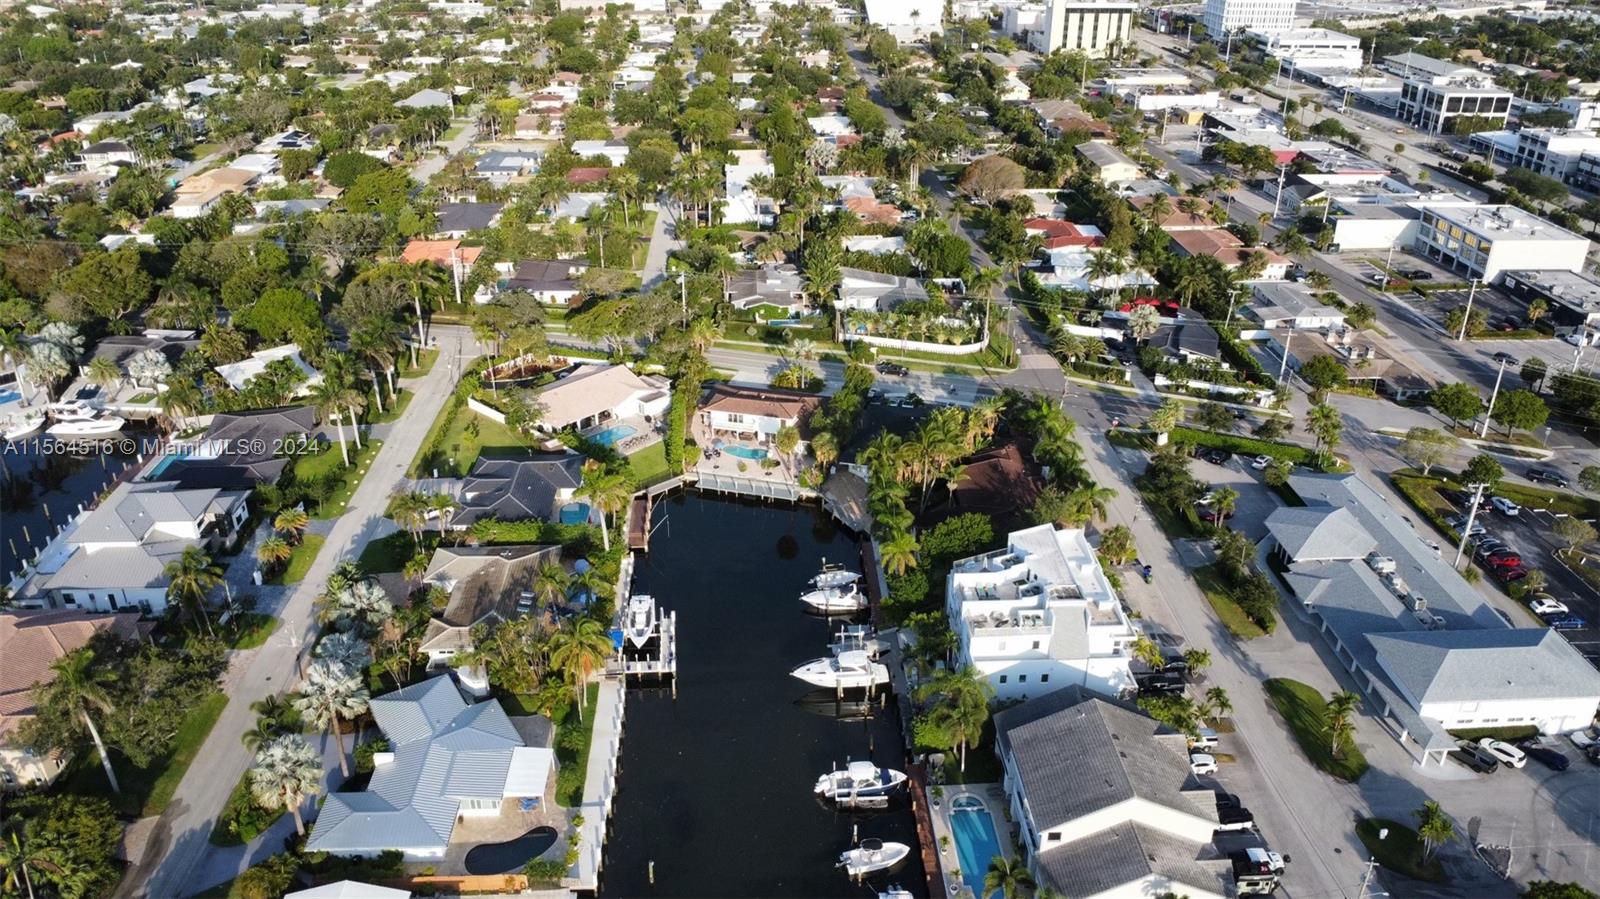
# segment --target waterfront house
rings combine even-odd
[[[161,457],[143,476],[146,481],[174,481],[182,488],[212,488],[235,489],[252,487],[259,483],[276,483],[291,461],[291,451],[307,441],[317,431],[316,410],[310,406],[291,406],[215,414],[203,435],[193,442],[173,446],[175,451]]]
[[[108,632],[126,641],[137,641],[147,636],[154,622],[141,622],[138,612],[94,614],[72,609],[0,612],[0,693],[0,791],[49,785],[60,773],[70,758],[65,752],[53,752],[43,757],[12,743],[16,730],[35,715],[34,687],[47,684],[56,677],[51,665],[64,656],[84,646],[99,633]]]
[[[961,461],[961,475],[951,484],[944,501],[930,507],[918,520],[926,527],[950,517],[968,513],[980,513],[998,525],[1023,522],[1045,484],[1035,466],[1029,463],[1015,444],[1008,444],[986,449]]]
[[[1061,529],[1045,524],[1010,533],[1006,548],[956,561],[948,577],[946,606],[956,638],[956,667],[972,664],[991,684],[1000,700],[1028,698],[1075,685],[1106,695],[1125,695],[1135,688],[1129,665],[1131,646],[1137,636],[1082,529]]]
[[[434,671],[452,667],[456,656],[473,648],[471,629],[478,624],[491,624],[533,611],[537,569],[547,561],[560,559],[560,546],[515,545],[486,547],[457,547],[436,549],[422,578],[424,584],[441,588],[450,595],[446,607],[429,621],[417,653],[427,657],[427,670]],[[486,672],[480,667],[456,669],[461,685],[475,696],[487,696],[489,685]]]
[[[101,611],[136,609],[157,615],[166,609],[168,580],[163,569],[187,548],[198,547],[213,555],[231,542],[246,518],[248,490],[183,489],[173,482],[136,482],[119,485],[100,505],[67,527],[42,555],[39,563],[40,585],[60,606]]]
[[[539,391],[536,401],[545,409],[539,427],[550,432],[571,428],[585,430],[609,421],[662,415],[670,403],[670,384],[659,376],[639,376],[625,365],[583,364],[577,371]]]
[[[713,386],[699,407],[698,418],[708,437],[755,443],[764,446],[771,444],[779,430],[786,426],[797,428],[804,443],[812,413],[820,406],[820,398],[813,394],[777,388],[755,388],[719,383]]]
[[[582,485],[584,456],[574,453],[526,458],[479,458],[459,488],[460,510],[450,518],[450,528],[463,531],[479,520],[522,521],[529,520],[552,521],[565,518],[577,490]]]
[[[307,839],[306,851],[372,858],[386,851],[400,851],[407,861],[437,861],[444,856],[458,818],[499,816],[523,798],[544,797],[554,760],[550,748],[529,747],[496,699],[469,705],[449,676],[438,676],[371,700],[370,711],[390,750],[374,754],[372,777],[365,791],[329,793]]]
[[[1232,894],[1232,865],[1211,842],[1219,823],[1214,791],[1191,774],[1186,736],[1133,709],[1070,686],[998,713],[995,718],[996,744],[1012,818],[1018,825],[1026,863],[1036,882],[1067,894],[1098,899],[1135,899],[1174,894],[1197,899],[1219,899]]]
[[[321,383],[322,375],[305,361],[297,344],[288,344],[257,351],[243,360],[218,366],[214,370],[235,390],[244,390],[252,379],[262,374],[272,362],[285,359],[293,363],[305,378],[295,391],[296,396],[308,395],[314,386]]]

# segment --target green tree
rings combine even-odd
[[[1021,858],[1009,859],[1001,855],[996,855],[991,858],[984,878],[983,891],[985,896],[992,896],[997,890],[1006,899],[1015,899],[1020,894],[1035,888],[1035,882]]]
[[[549,662],[556,670],[561,671],[574,688],[577,699],[580,720],[586,703],[585,688],[590,677],[603,666],[613,651],[612,643],[603,625],[593,618],[579,617],[568,621],[549,638]]]
[[[1462,473],[1462,479],[1465,483],[1472,484],[1481,483],[1487,485],[1486,490],[1492,492],[1505,474],[1504,468],[1498,460],[1486,454],[1479,454],[1471,459]]]
[[[1196,412],[1195,423],[1200,427],[1206,430],[1219,433],[1232,433],[1237,421],[1232,412],[1222,403],[1208,401],[1200,405]]]
[[[369,694],[360,674],[335,661],[323,659],[313,662],[308,668],[294,705],[310,724],[326,731],[338,747],[341,773],[347,778],[351,775],[339,726],[344,719],[352,719],[366,712],[369,705]]]
[[[184,549],[178,558],[166,564],[163,574],[168,579],[167,594],[168,600],[175,600],[189,612],[191,619],[203,622],[209,633],[211,626],[205,611],[208,593],[223,582],[223,570],[202,550],[197,547],[191,546]]]
[[[34,701],[39,708],[54,715],[41,714],[37,720],[55,720],[79,723],[93,742],[110,786],[115,793],[120,793],[120,784],[113,769],[101,732],[95,721],[96,715],[108,715],[115,710],[111,690],[118,678],[114,671],[97,663],[94,650],[86,647],[64,655],[50,665],[55,677],[47,684],[35,688]],[[22,740],[42,756],[68,747],[45,744],[49,741],[41,728],[24,729]]]
[[[990,714],[989,704],[994,695],[993,685],[973,666],[968,665],[958,669],[942,670],[930,681],[919,686],[915,691],[918,701],[933,701],[927,716],[941,731],[949,736],[960,757],[960,769],[964,772],[968,746],[979,739]]]
[[[1436,429],[1421,427],[1414,427],[1409,429],[1399,447],[1400,455],[1414,463],[1421,466],[1425,475],[1430,473],[1432,467],[1448,459],[1461,442],[1457,438]]]
[[[257,803],[268,810],[286,810],[292,815],[298,833],[304,836],[305,830],[301,809],[305,802],[322,791],[322,767],[317,753],[304,738],[296,734],[287,734],[272,741],[259,752],[249,773],[251,793]]]
[[[1456,307],[1447,313],[1445,324],[1448,333],[1452,338],[1463,333],[1463,324],[1465,324],[1465,336],[1469,339],[1474,338],[1482,334],[1487,329],[1487,316],[1481,308],[1474,308],[1469,311],[1464,307]]]
[[[319,332],[323,314],[318,302],[297,289],[278,287],[264,291],[257,301],[236,314],[236,322],[239,326],[255,332],[271,345],[281,343],[289,338]]]
[[[1439,847],[1453,839],[1455,834],[1453,822],[1436,801],[1430,799],[1425,801],[1422,807],[1414,813],[1420,823],[1416,831],[1423,842],[1423,859],[1426,860],[1432,857]]]
[[[1567,516],[1556,520],[1552,528],[1552,532],[1565,543],[1569,551],[1596,540],[1598,535],[1595,526],[1580,518],[1573,516]]]
[[[1131,648],[1131,654],[1137,660],[1142,662],[1151,669],[1159,670],[1165,667],[1165,654],[1158,643],[1148,637],[1142,636],[1137,638]]]
[[[1330,752],[1335,759],[1342,754],[1342,744],[1354,728],[1352,718],[1359,706],[1360,700],[1359,696],[1348,691],[1339,691],[1331,696],[1326,704],[1325,717],[1325,726],[1330,738]]]
[[[1476,417],[1483,409],[1483,400],[1476,390],[1464,383],[1454,382],[1432,390],[1429,395],[1429,404],[1439,412],[1452,420],[1453,426],[1459,427],[1461,421]]]
[[[918,542],[910,532],[902,530],[891,534],[879,543],[881,565],[887,574],[902,575],[909,569],[916,567],[918,563],[917,558]]]
[[[625,475],[589,466],[585,472],[583,483],[575,494],[589,499],[601,513],[603,548],[609,552],[609,541],[610,521],[625,508],[632,498],[633,487]]]
[[[310,519],[306,512],[298,507],[290,507],[279,510],[273,520],[273,529],[292,543],[298,543],[305,531],[309,527]]]
[[[1125,564],[1137,556],[1137,549],[1132,532],[1126,525],[1118,524],[1109,529],[1102,535],[1099,550],[1100,555],[1109,563],[1115,565]]]
[[[1183,413],[1183,407],[1180,401],[1169,398],[1146,419],[1145,426],[1156,434],[1158,445],[1165,444],[1170,431],[1182,421]]]
[[[1336,408],[1326,403],[1318,403],[1307,412],[1307,427],[1312,433],[1315,439],[1315,447],[1320,451],[1324,449],[1330,454],[1340,441],[1344,421]]]
[[[1585,489],[1592,492],[1600,492],[1600,466],[1590,465],[1582,467],[1578,476],[1578,483]]]
[[[1596,893],[1575,883],[1560,883],[1552,881],[1531,881],[1520,895],[1520,899],[1600,899]]]
[[[1495,421],[1505,426],[1508,435],[1517,430],[1531,431],[1543,425],[1548,418],[1549,410],[1543,399],[1529,390],[1512,390],[1501,395],[1495,403],[1492,416]]]
[[[273,571],[277,566],[287,563],[293,554],[293,550],[287,542],[276,536],[265,539],[257,548],[255,554],[258,561],[266,568]]]
[[[1323,391],[1344,387],[1348,377],[1343,365],[1331,355],[1319,355],[1303,363],[1298,372],[1301,378],[1315,390]]]

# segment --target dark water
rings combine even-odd
[[[6,582],[77,511],[80,504],[87,507],[133,459],[132,455],[116,452],[104,454],[72,454],[42,451],[40,438],[32,437],[9,445],[0,440],[0,583]]]
[[[792,667],[826,653],[830,625],[803,612],[796,598],[825,557],[859,565],[855,542],[810,508],[764,507],[689,495],[658,505],[651,553],[639,559],[636,590],[651,593],[665,610],[677,611],[680,631],[678,699],[664,690],[632,691],[628,697],[619,788],[607,843],[601,897],[872,897],[890,881],[922,895],[925,889],[912,816],[902,796],[889,810],[851,817],[819,805],[811,791],[817,777],[848,759],[870,759],[903,770],[905,761],[894,702],[870,717],[845,721],[833,716],[832,695],[818,697],[813,711],[804,702],[813,689],[788,674]],[[859,825],[859,837],[898,841],[914,847],[906,867],[858,886],[835,866],[838,854],[851,846],[852,824]],[[647,879],[654,860],[655,884]]]

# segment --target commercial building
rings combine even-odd
[[[1281,31],[1256,33],[1266,53],[1282,61],[1284,65],[1293,69],[1315,71],[1351,71],[1360,69],[1364,61],[1360,38],[1324,28],[1293,28]]]
[[[1527,303],[1539,298],[1548,305],[1549,318],[1558,336],[1600,328],[1600,279],[1584,273],[1560,270],[1519,270],[1503,272],[1501,286],[1507,293]]]
[[[1487,206],[1430,206],[1423,209],[1413,249],[1442,266],[1466,276],[1493,283],[1504,270],[1534,269],[1577,271],[1583,270],[1589,247],[1587,239],[1515,206],[1505,205]]]
[[[1074,684],[1104,695],[1123,695],[1134,688],[1129,649],[1137,636],[1082,529],[1057,530],[1048,524],[1010,533],[1006,548],[957,561],[947,580],[946,606],[956,638],[957,667],[971,664],[993,685],[1000,700],[1039,696]]]
[[[1600,135],[1569,129],[1539,128],[1525,128],[1516,133],[1515,149],[1508,164],[1529,169],[1541,174],[1567,183],[1584,185],[1597,183],[1597,166],[1600,162]],[[1589,166],[1580,165],[1584,156],[1589,157]]]
[[[1202,21],[1208,34],[1215,40],[1224,41],[1226,33],[1243,31],[1269,35],[1294,28],[1297,0],[1206,0]]]
[[[1514,628],[1426,542],[1393,505],[1355,475],[1294,475],[1288,484],[1307,505],[1276,509],[1266,521],[1270,539],[1263,544],[1295,600],[1301,604],[1372,707],[1424,763],[1441,760],[1456,743],[1448,731],[1472,728],[1533,726],[1550,735],[1588,726],[1600,705],[1600,674],[1559,632],[1543,627]]]
[[[1235,894],[1230,861],[1212,844],[1219,822],[1215,793],[1191,773],[1186,736],[1131,708],[1095,696],[1072,686],[996,714],[996,752],[1002,764],[1011,820],[1017,822],[1026,863],[1037,883],[1077,897],[1145,897],[1180,894],[1195,899],[1217,899]]]
[[[1138,3],[1131,0],[1051,0],[1046,5],[1040,28],[1029,35],[1030,47],[1042,53],[1052,53],[1058,50],[1079,51],[1093,57],[1105,56],[1112,46],[1126,46],[1130,39],[1134,18],[1138,11]]]
[[[1401,78],[1396,116],[1420,131],[1431,133],[1456,133],[1465,128],[1475,131],[1503,128],[1510,113],[1513,94],[1494,85],[1493,80],[1479,70],[1415,53],[1408,52],[1385,57],[1384,67]],[[1457,122],[1462,117],[1479,121],[1479,127]]]
[[[1086,164],[1093,169],[1099,182],[1107,187],[1132,181],[1140,177],[1141,171],[1139,164],[1125,153],[1110,144],[1091,141],[1077,144],[1076,151]]]
[[[908,43],[939,33],[942,29],[941,17],[942,7],[929,5],[913,0],[865,0],[865,14],[869,23],[881,28],[901,43]]]

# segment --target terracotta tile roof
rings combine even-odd
[[[53,679],[52,664],[69,653],[84,646],[98,632],[108,630],[127,640],[139,640],[153,625],[140,622],[138,612],[99,614],[64,609],[53,610],[8,612],[0,615],[0,740],[34,713],[32,690],[35,684],[46,683]]]
[[[808,421],[813,410],[820,406],[820,400],[816,395],[774,388],[749,388],[719,383],[711,389],[710,397],[700,406],[701,411],[719,411],[727,413],[770,417],[784,420],[795,419],[803,426]]]
[[[864,221],[880,224],[897,225],[902,219],[901,210],[892,204],[881,202],[872,197],[847,197],[843,203],[844,207]]]
[[[1169,234],[1170,239],[1181,248],[1188,256],[1217,256],[1224,250],[1243,247],[1242,242],[1233,233],[1220,229],[1174,232]]]
[[[1197,197],[1187,198],[1177,198],[1169,197],[1170,210],[1161,220],[1153,223],[1159,228],[1196,228],[1209,229],[1215,227],[1215,223],[1208,216],[1212,204],[1206,199]],[[1130,203],[1142,213],[1149,205],[1152,197],[1146,196],[1130,198]],[[1183,199],[1191,199],[1195,204],[1195,212],[1191,214],[1181,211],[1177,206]]]
[[[410,264],[429,262],[448,268],[452,262],[452,252],[455,252],[463,265],[471,267],[482,253],[482,247],[462,247],[460,240],[413,240],[408,243],[401,255],[401,261]]]
[[[591,184],[603,182],[608,178],[611,170],[606,167],[574,167],[567,172],[566,179],[569,183],[578,184]]]
[[[1070,246],[1095,247],[1101,244],[1100,238],[1094,235],[1085,233],[1079,226],[1073,223],[1054,219],[1035,218],[1024,221],[1024,229],[1030,232],[1040,232],[1045,236],[1044,249],[1054,249]]]

